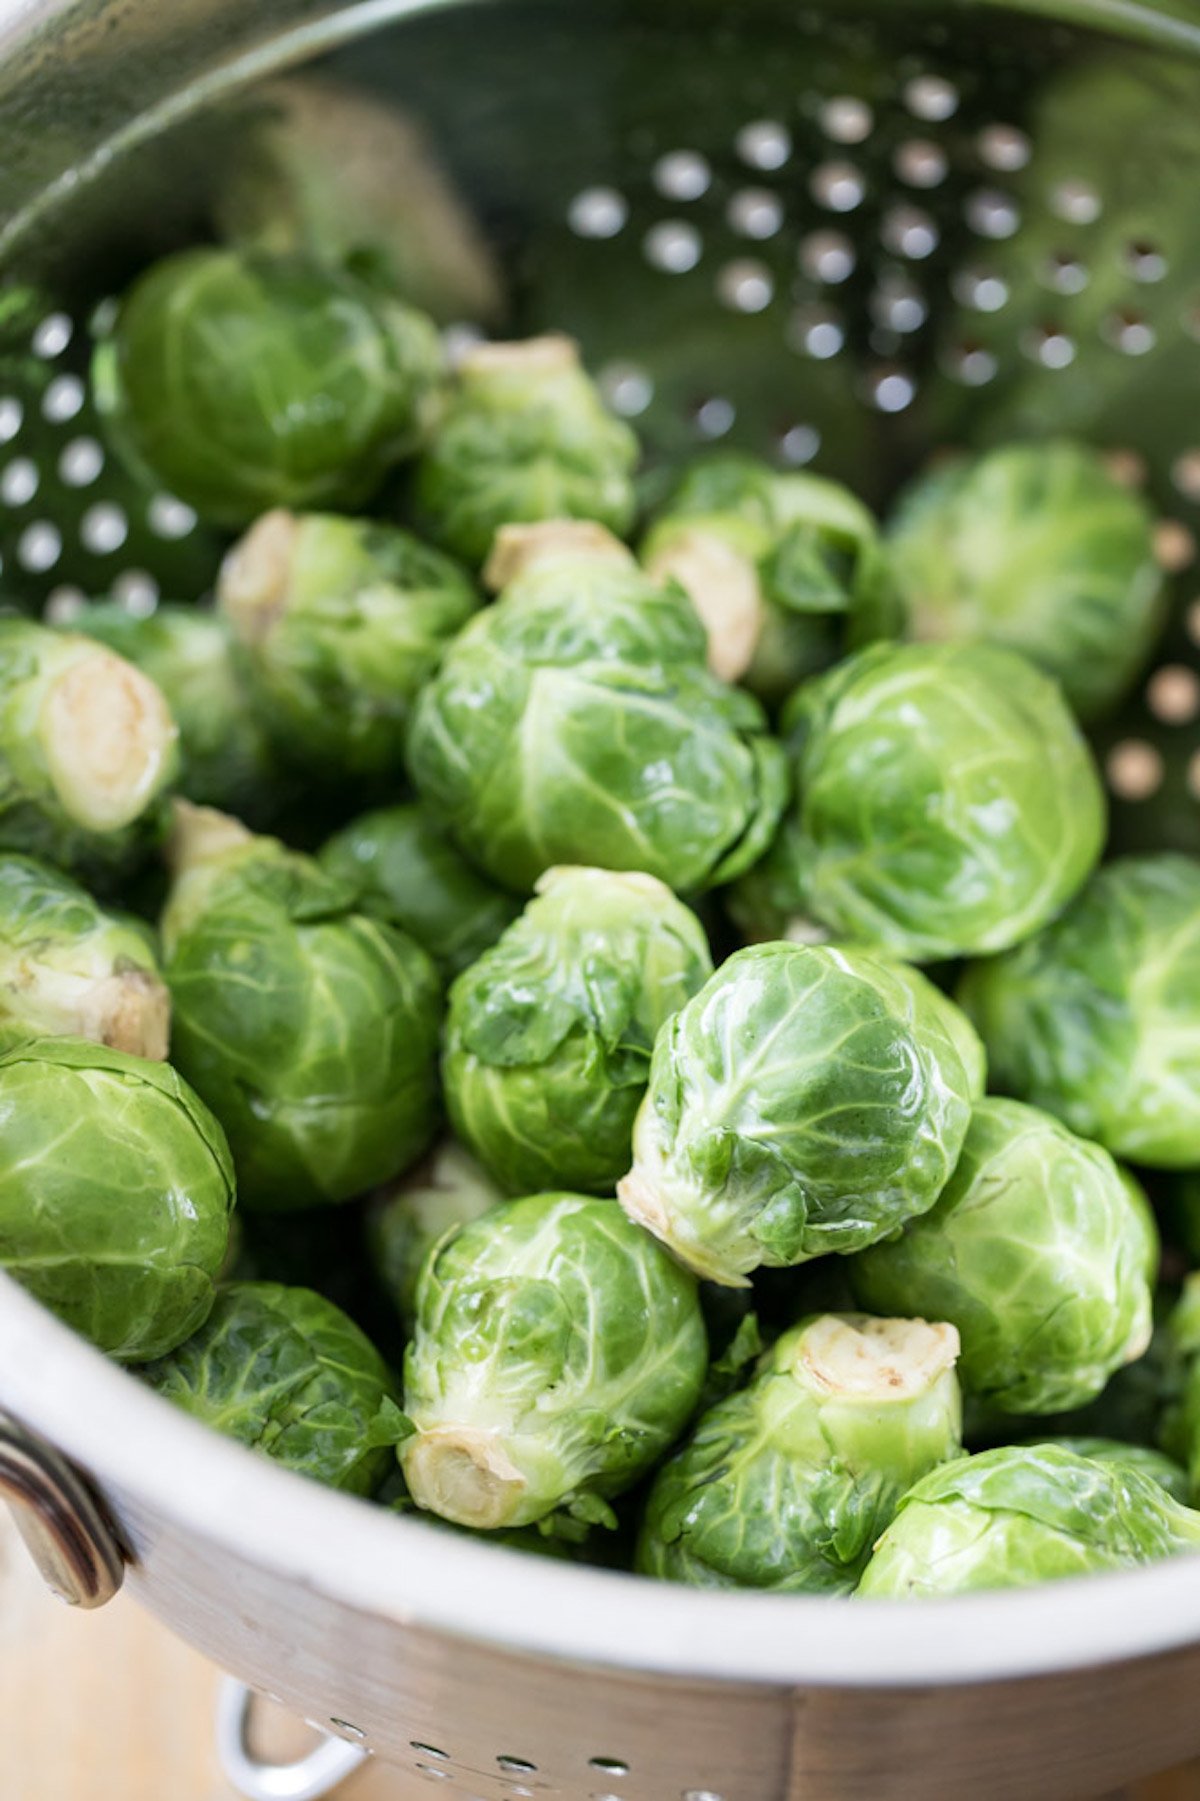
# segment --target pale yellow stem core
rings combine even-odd
[[[828,1315],[816,1320],[804,1334],[794,1369],[815,1389],[826,1394],[866,1399],[906,1400],[927,1392],[955,1364],[961,1346],[955,1326],[916,1319],[881,1319],[863,1315],[843,1316]]]
[[[673,577],[686,591],[707,633],[707,659],[709,668],[717,677],[730,682],[738,681],[751,667],[762,632],[766,612],[755,565],[716,534],[699,527],[683,529],[647,561],[647,572],[657,583]]]
[[[168,990],[158,977],[146,970],[130,969],[109,976],[96,983],[80,1007],[77,1035],[149,1060],[165,1060],[168,1056],[170,1007]]]
[[[254,646],[267,637],[286,609],[289,601],[299,523],[295,515],[284,509],[275,509],[263,515],[228,553],[221,567],[217,589],[219,605],[241,642]]]
[[[171,830],[167,848],[167,861],[173,875],[177,878],[207,863],[219,860],[230,850],[251,842],[253,835],[240,821],[215,809],[197,806],[182,799],[173,802]]]
[[[557,519],[531,524],[503,524],[496,533],[483,573],[484,585],[498,593],[517,577],[537,565],[561,559],[611,561],[629,567],[636,567],[634,557],[627,547],[604,527],[593,522],[568,519]]]
[[[177,728],[161,691],[134,666],[105,648],[90,649],[52,682],[43,709],[41,731],[51,782],[64,809],[76,823],[97,833],[116,831],[137,819],[155,795],[177,738]]]
[[[716,1260],[708,1258],[700,1245],[678,1235],[672,1211],[641,1167],[636,1164],[616,1185],[617,1199],[628,1218],[648,1231],[663,1244],[682,1265],[699,1276],[727,1287],[750,1287],[748,1276],[728,1273]]]
[[[527,1485],[525,1479],[511,1461],[493,1432],[463,1427],[435,1427],[409,1438],[403,1448],[404,1476],[414,1500],[421,1507],[455,1523],[479,1529],[496,1529],[511,1523]]]
[[[459,365],[460,375],[468,380],[477,375],[485,379],[497,376],[520,378],[537,378],[577,370],[581,366],[578,343],[565,333],[550,333],[525,340],[502,342],[485,340],[471,346],[463,355]]]

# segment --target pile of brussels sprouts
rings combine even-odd
[[[1200,1542],[1200,1281],[1200,1062],[1200,860],[1166,853],[1107,861],[1105,794],[1082,726],[1115,707],[1151,655],[1165,606],[1147,508],[1085,447],[1052,441],[941,461],[902,497],[885,528],[841,485],[730,453],[698,460],[647,514],[634,433],[609,413],[567,338],[478,344],[449,369],[432,322],[369,278],[291,255],[197,248],[159,262],[131,286],[96,356],[94,394],[122,456],[230,536],[213,604],[164,604],[148,618],[101,599],[67,629],[0,616],[0,1265],[72,1326],[196,1417],[309,1478],[517,1546],[699,1585],[883,1596],[948,1594],[1142,1563]]]

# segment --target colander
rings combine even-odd
[[[230,191],[270,113],[293,103],[298,65],[310,119],[353,103],[378,122],[379,186],[421,199],[427,241],[468,233],[487,270],[445,282],[440,310],[452,351],[482,325],[469,296],[506,295],[488,330],[574,332],[614,408],[635,423],[647,446],[647,494],[678,457],[705,444],[735,444],[842,477],[879,503],[934,451],[1062,431],[1091,440],[1153,498],[1177,602],[1159,662],[1100,742],[1119,847],[1200,849],[1200,6],[1111,0],[837,1],[417,0],[12,0],[0,5],[0,259],[11,284],[0,299],[0,552],[4,588],[63,617],[102,589],[136,609],[203,594],[222,546],[171,496],[137,485],[114,464],[86,392],[87,347],[97,309],[147,256],[228,226]],[[202,1429],[108,1363],[0,1277],[0,1478],[48,1581],[70,1600],[95,1606],[124,1580],[138,1599],[241,1680],[223,1701],[222,1742],[229,1770],[247,1796],[318,1797],[369,1753],[395,1763],[402,1793],[576,1801],[1009,1801],[1092,1795],[1200,1751],[1200,1560],[1043,1589],[902,1606],[682,1589],[497,1549],[308,1485]],[[267,1693],[330,1735],[302,1764],[280,1770],[253,1755],[250,1690]],[[34,1772],[3,1769],[3,1801],[45,1801]]]

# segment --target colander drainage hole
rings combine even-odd
[[[410,1741],[410,1748],[420,1754],[443,1760],[448,1760],[450,1755],[447,1751],[432,1745],[419,1741]]]
[[[506,1773],[519,1775],[536,1773],[537,1768],[536,1764],[526,1759],[508,1754],[497,1755],[496,1761],[499,1768]]]
[[[628,1776],[630,1767],[628,1763],[620,1759],[597,1755],[588,1759],[588,1767],[604,1774],[619,1777]]]

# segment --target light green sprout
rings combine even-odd
[[[136,667],[84,635],[58,632],[12,616],[0,618],[0,849],[25,852],[102,877],[110,877],[159,831],[162,819],[159,801],[177,773],[177,728],[162,693]]]
[[[413,940],[357,910],[355,891],[271,838],[254,837],[228,817],[181,803],[173,846],[174,882],[162,922],[166,974],[173,1006],[172,1057],[216,1112],[229,1135],[243,1203],[253,1207],[293,1209],[349,1199],[396,1175],[420,1155],[436,1130],[436,1055],[441,1006],[440,983],[432,963]]]
[[[880,1538],[857,1591],[862,1598],[919,1598],[1006,1587],[1021,1587],[1090,1573],[1138,1566],[1200,1546],[1200,1515],[1171,1498],[1153,1478],[1127,1463],[1090,1459],[1053,1444],[1003,1447],[944,1465],[921,1479],[901,1501],[896,1518]]]
[[[915,972],[855,950],[781,943],[752,947],[734,954],[658,1035],[647,1094],[634,1129],[634,1167],[617,1188],[622,1205],[691,1268],[715,1281],[740,1286],[759,1265],[786,1266],[833,1251],[858,1251],[932,1206],[958,1161],[984,1069],[977,1048],[969,1055],[970,1027],[949,1001]]]
[[[1004,957],[969,968],[958,992],[988,1045],[995,1085],[1057,1115],[1076,1131],[1145,1166],[1184,1169],[1200,1167],[1200,861],[1180,855],[1162,854],[1116,860],[1099,871],[1063,916],[1037,937]]]
[[[887,580],[877,527],[867,508],[839,483],[803,472],[780,473],[752,457],[729,453],[692,464],[651,524],[640,551],[645,566],[655,580],[676,579],[687,590],[708,633],[708,664],[723,680],[742,681],[769,704],[782,701],[802,679],[833,663],[858,611],[876,607],[875,593]]]
[[[20,855],[0,853],[0,1039],[68,1036],[85,1039],[152,1060],[167,1057],[170,997],[159,972],[151,934],[139,921],[105,912],[82,887],[56,870]]]
[[[1164,589],[1153,546],[1153,517],[1144,499],[1116,481],[1097,454],[1079,443],[1061,442],[1005,446],[972,460],[961,459],[921,477],[903,497],[887,531],[891,575],[901,598],[908,635],[918,640],[985,641],[1020,651],[1057,681],[1080,717],[1092,716],[1117,702],[1145,664],[1162,621]]]
[[[405,1360],[405,1410],[417,1430],[400,1450],[405,1477],[416,1504],[458,1524],[493,1529],[530,1524],[562,1509],[585,1521],[612,1521],[607,1499],[625,1490],[657,1461],[683,1429],[699,1398],[707,1364],[706,1337],[694,1280],[611,1202],[558,1193],[504,1202],[449,1238],[427,1264],[419,1286],[417,1328]]]
[[[247,685],[265,723],[293,760],[324,776],[391,776],[402,768],[409,715],[417,692],[434,671],[446,644],[476,609],[480,597],[460,566],[401,529],[374,521],[275,509],[261,517],[225,559],[218,586],[219,605],[241,650]]]
[[[1093,758],[1054,684],[1013,651],[981,644],[891,646],[879,643],[797,690],[782,719],[792,755],[795,800],[768,858],[750,877],[741,901],[741,922],[752,935],[785,936],[804,915],[840,934],[919,962],[1006,949],[1046,925],[1075,894],[1099,858],[1105,835],[1105,798]]]
[[[902,1495],[926,1472],[961,1452],[961,1401],[953,1370],[959,1340],[953,1327],[916,1320],[823,1315],[802,1322],[784,1334],[763,1358],[750,1385],[706,1412],[681,1451],[662,1467],[650,1493],[637,1552],[640,1572],[705,1587],[755,1587],[787,1592],[849,1593],[854,1589],[879,1534],[890,1522]]]
[[[418,804],[408,803],[362,814],[330,838],[320,851],[320,862],[331,874],[357,888],[361,909],[387,921],[415,939],[448,977],[457,975],[489,948],[520,913],[520,901],[484,877],[460,854],[436,818]]]
[[[370,498],[389,469],[418,448],[432,420],[442,373],[441,347],[432,322],[376,285],[304,257],[197,247],[166,257],[144,272],[123,297],[112,331],[98,344],[93,369],[93,389],[114,443],[133,465],[148,468],[170,492],[213,523],[240,528],[273,506],[355,508]]]
[[[713,970],[707,941],[697,917],[661,882],[649,875],[582,868],[547,870],[520,919],[454,983],[450,996],[442,1069],[447,1110],[455,1130],[504,1189],[517,1195],[556,1187],[610,1194],[630,1163],[633,1123],[648,1080],[652,1048],[658,1028],[701,987]]]
[[[415,473],[414,502],[418,518],[431,539],[476,566],[485,560],[500,526],[572,518],[599,522],[621,537],[633,522],[635,503],[632,479],[640,451],[633,430],[609,413],[579,360],[578,348],[570,338],[555,334],[515,343],[482,342],[468,351],[458,366],[454,390]]]
[[[1116,1369],[1144,1354],[1152,1326],[1152,1288],[1157,1266],[1157,1233],[1146,1199],[1101,1147],[1076,1137],[1051,1116],[1011,1101],[986,1098],[976,1104],[958,1164],[934,1206],[897,1236],[868,1249],[850,1265],[852,1284],[862,1306],[889,1313],[902,1303],[918,1313],[954,1322],[962,1338],[959,1374],[965,1390],[1009,1413],[1047,1414],[1083,1405],[1098,1395]]]
[[[560,863],[648,872],[684,893],[731,879],[759,857],[773,833],[786,792],[783,759],[754,697],[721,683],[704,668],[704,631],[682,589],[658,587],[640,572],[624,547],[594,525],[562,523],[504,533],[489,574],[503,594],[460,633],[417,703],[409,745],[409,768],[420,796],[472,861],[505,887],[527,893],[544,870]]]
[[[228,1146],[217,1120],[172,1067],[92,1043],[66,1037],[21,1042],[0,1053],[0,1266],[75,1330],[118,1360],[140,1361],[166,1354],[196,1330],[208,1315],[227,1247],[235,1184]]]

